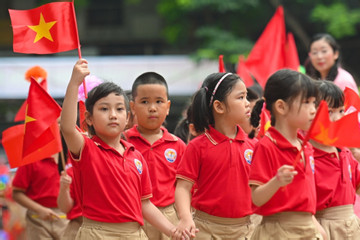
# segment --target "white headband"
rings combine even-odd
[[[215,94],[219,86],[224,79],[228,76],[232,74],[233,73],[225,73],[227,74],[223,75],[216,85],[212,93],[210,100],[209,107],[211,107],[213,100]]]

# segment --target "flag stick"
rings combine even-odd
[[[63,148],[60,153],[61,162],[62,164],[63,170],[65,174],[66,175],[67,175],[66,170],[65,157],[64,158]]]
[[[74,6],[74,0],[73,0],[72,9],[73,15],[75,26],[77,40],[78,46],[78,51],[79,59],[83,58],[82,57],[81,51],[81,47],[79,37],[77,24],[75,11]],[[83,86],[84,90],[85,98],[87,98],[87,92],[86,88],[85,79],[83,81]]]

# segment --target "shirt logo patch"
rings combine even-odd
[[[167,161],[171,163],[175,162],[176,158],[177,158],[177,154],[176,150],[169,148],[165,150],[164,155]]]
[[[141,161],[137,159],[134,159],[134,162],[137,169],[140,175],[141,173],[142,175],[143,170],[143,166]]]
[[[310,156],[309,159],[311,169],[313,174],[315,173],[315,168],[314,157],[312,156]]]
[[[253,151],[252,149],[247,149],[246,151],[245,149],[244,156],[244,157],[247,163],[250,164],[251,164],[252,161]]]
[[[352,175],[351,166],[349,163],[348,168],[350,179],[352,182]]]

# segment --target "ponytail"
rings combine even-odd
[[[201,88],[195,93],[192,104],[192,111],[193,117],[192,115],[194,125],[196,132],[203,132],[204,130],[209,128],[209,124],[213,122],[213,118],[211,109],[207,100],[207,90],[205,87]]]
[[[261,118],[260,117],[264,102],[265,102],[264,99],[259,99],[255,104],[251,113],[250,119],[250,123],[253,128],[254,128],[248,135],[251,139],[255,137],[255,128],[257,128],[259,126]]]

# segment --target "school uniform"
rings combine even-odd
[[[152,195],[151,185],[147,165],[140,152],[136,151],[133,145],[122,140],[121,143],[126,149],[122,155],[99,138],[95,136],[91,139],[84,137],[85,142],[78,157],[71,154],[70,158],[75,171],[79,176],[81,188],[80,195],[82,200],[81,205],[83,212],[83,223],[79,230],[76,239],[98,239],[98,235],[106,239],[113,237],[122,237],[122,239],[144,239],[144,235],[140,227],[143,223],[141,200],[150,198]]]
[[[67,167],[66,171],[68,175],[72,178],[72,182],[70,185],[70,196],[73,200],[74,201],[74,205],[67,214],[66,216],[69,221],[65,230],[62,240],[74,240],[79,229],[82,224],[82,212],[80,204],[81,200],[80,200],[78,192],[79,192],[81,187],[77,186],[77,180],[74,175],[74,170],[71,164],[70,163]]]
[[[150,201],[162,212],[169,221],[175,225],[179,222],[176,211],[174,207],[175,195],[176,169],[186,147],[185,143],[180,139],[169,133],[167,129],[161,126],[161,131],[163,132],[163,136],[151,145],[144,137],[143,138],[137,129],[137,125],[136,125],[125,132],[125,136],[128,142],[134,145],[137,150],[141,152],[148,165],[153,192],[153,196]],[[155,228],[145,220],[143,228],[149,238],[158,240],[165,239],[170,239],[170,238]]]
[[[65,218],[65,214],[60,211],[57,207],[57,198],[59,191],[59,179],[58,166],[53,158],[48,158],[25,165],[18,168],[12,183],[13,189],[19,190],[24,192],[26,196],[44,207],[50,208],[62,218],[55,221],[48,221],[40,219],[37,213],[28,209],[26,213],[26,236],[30,239],[60,239],[66,227],[67,221]]]
[[[311,145],[308,142],[304,147],[303,153],[305,161],[301,157],[300,161],[296,164],[295,169],[298,173],[290,184],[278,190],[268,202],[259,207],[255,207],[255,213],[264,216],[261,224],[256,227],[252,239],[316,239],[321,237],[312,220],[312,215],[315,214],[316,206],[316,195],[314,174],[315,170],[314,165],[313,150]],[[249,180],[249,185],[262,185],[266,183],[276,175],[279,168],[284,165],[293,165],[299,150],[285,139],[274,127],[270,127],[268,131],[255,147],[253,160],[252,162]],[[297,138],[302,139],[299,133]]]
[[[347,148],[338,149],[339,159],[335,153],[329,153],[316,148],[314,148],[315,168],[315,175],[317,195],[317,209],[316,218],[323,227],[329,239],[359,239],[360,233],[359,220],[357,216],[355,215],[353,206],[356,198],[356,190],[360,185],[360,171],[358,168],[358,162],[353,158],[352,154]]]
[[[209,130],[191,141],[186,149],[177,171],[177,178],[185,180],[197,185],[197,191],[194,192],[192,199],[192,206],[195,210],[194,220],[196,227],[200,230],[197,234],[197,239],[242,239],[249,238],[253,229],[253,225],[250,220],[250,215],[252,214],[251,199],[251,191],[248,185],[248,179],[253,150],[253,145],[247,141],[247,136],[239,126],[237,127],[238,133],[234,139],[229,138],[210,126]]]

